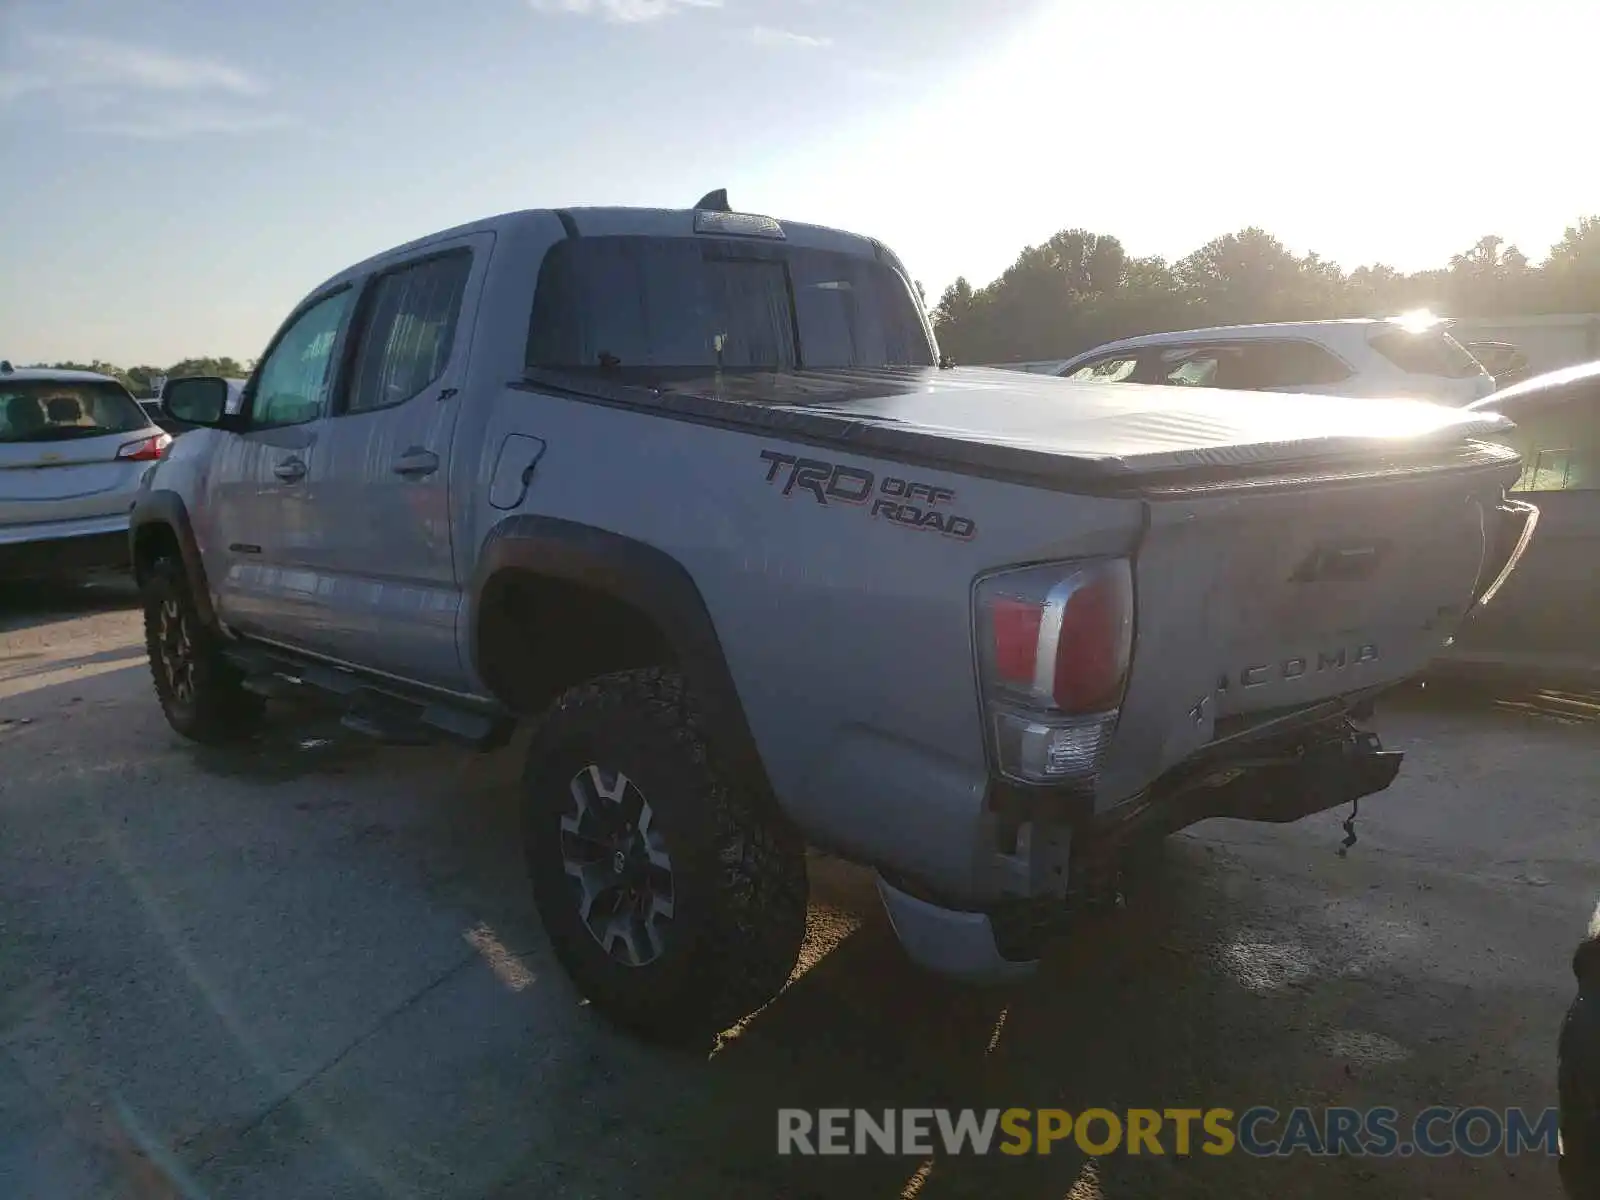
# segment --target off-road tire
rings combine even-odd
[[[618,672],[569,689],[543,716],[531,739],[524,779],[524,840],[536,905],[558,958],[581,992],[610,1020],[654,1039],[680,1044],[701,1044],[763,1006],[780,991],[793,971],[804,937],[808,894],[803,841],[763,789],[732,777],[715,761],[681,676],[652,668]],[[590,766],[627,776],[648,804],[669,859],[673,912],[657,957],[638,966],[617,960],[580,915],[578,886],[567,871],[561,823],[564,813],[572,820],[574,781]]]
[[[179,563],[165,558],[151,567],[141,589],[146,645],[154,688],[170,727],[187,738],[205,744],[220,744],[244,737],[256,727],[265,705],[262,698],[243,689],[241,675],[222,655],[219,633],[202,619],[195,604],[190,584]],[[186,639],[188,662],[180,683],[169,666],[173,638]]]

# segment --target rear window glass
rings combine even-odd
[[[147,427],[151,423],[141,408],[123,388],[113,382],[60,382],[31,380],[0,383],[0,443],[57,441],[110,434],[134,432]]]
[[[1456,379],[1477,376],[1483,369],[1476,359],[1450,335],[1438,329],[1420,332],[1397,329],[1372,336],[1369,340],[1373,348],[1401,370],[1411,373]]]
[[[728,239],[621,236],[579,238],[558,243],[547,255],[539,273],[526,358],[530,368],[673,368],[765,370],[934,365],[933,351],[908,285],[897,272],[877,261],[843,253]]]

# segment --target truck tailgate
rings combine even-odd
[[[1498,523],[1496,507],[1517,471],[1515,462],[1490,451],[1474,461],[1382,477],[1305,479],[1268,485],[1155,492],[1147,502],[1148,526],[1135,563],[1136,627],[1128,692],[1097,790],[1101,808],[1129,799],[1159,775],[1214,740],[1322,700],[1389,685],[1414,674],[1443,649],[1471,607]]]

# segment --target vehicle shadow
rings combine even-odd
[[[64,659],[37,661],[48,657],[41,652],[21,652],[0,656],[0,681],[15,681],[47,674],[69,673],[76,669],[93,666],[106,666],[116,663],[142,662],[146,661],[146,650],[142,644],[104,650]],[[13,668],[13,664],[25,662],[32,664]]]
[[[1046,1155],[801,1157],[777,1154],[778,1109],[949,1107],[983,1109],[1279,1108],[1307,1105],[1393,1106],[1409,1118],[1436,1102],[1541,1109],[1553,1102],[1553,1079],[1521,1070],[1516,1052],[1529,1038],[1552,1047],[1560,1009],[1531,981],[1418,982],[1402,958],[1414,947],[1378,952],[1373,931],[1351,928],[1350,909],[1368,894],[1327,896],[1314,886],[1262,879],[1225,847],[1176,838],[1118,911],[1086,921],[1051,951],[1036,978],[1019,986],[980,989],[933,977],[912,966],[898,947],[867,871],[813,855],[808,941],[795,977],[778,999],[726,1035],[708,1059],[646,1046],[587,1013],[552,960],[528,900],[517,844],[513,755],[498,755],[462,772],[457,804],[430,814],[429,844],[466,870],[448,885],[454,901],[480,911],[541,982],[514,1000],[528,1005],[532,990],[567,997],[578,1009],[528,1010],[526,1035],[542,1043],[556,1032],[590,1049],[569,1062],[549,1061],[508,1091],[543,1114],[523,1153],[500,1166],[491,1196],[510,1198],[570,1176],[585,1180],[585,1194],[697,1198],[710,1195],[945,1200],[1001,1196],[1062,1200],[1126,1200],[1149,1197],[1558,1197],[1553,1163],[1541,1157],[1452,1159],[1130,1155],[1089,1158],[1068,1138]],[[1285,856],[1322,853],[1285,845]],[[1425,940],[1429,915],[1412,922]]]
[[[11,632],[53,624],[88,614],[138,607],[138,591],[130,576],[107,575],[85,583],[25,582],[0,582],[0,632]]]
[[[1021,987],[986,992],[927,978],[905,963],[883,919],[853,893],[850,909],[866,915],[859,930],[819,961],[712,1060],[703,1083],[706,1127],[721,1129],[703,1168],[691,1168],[672,1195],[711,1194],[737,1181],[762,1194],[794,1196],[1115,1198],[1189,1196],[1555,1195],[1552,1163],[1528,1160],[1446,1161],[1223,1157],[1085,1156],[1069,1137],[1044,1157],[778,1158],[775,1115],[780,1107],[1110,1109],[1229,1108],[1389,1104],[1414,1114],[1437,1099],[1431,1088],[1447,1077],[1456,1103],[1544,1105],[1549,1081],[1511,1078],[1494,1058],[1496,1036],[1471,1027],[1518,1012],[1518,998],[1467,987],[1427,998],[1459,1015],[1420,1032],[1390,978],[1345,976],[1316,937],[1262,934],[1240,919],[1238,900],[1218,894],[1216,860],[1199,847],[1182,845],[1127,910],[1083,927],[1047,959],[1037,979]],[[825,878],[818,898],[827,907],[835,887]]]
[[[1419,975],[1404,964],[1445,921],[1449,900],[1425,892],[1406,902],[1408,937],[1382,955],[1352,912],[1378,884],[1356,874],[1334,894],[1304,880],[1312,851],[1285,841],[1269,876],[1231,848],[1178,838],[1121,910],[1085,923],[1051,952],[1034,981],[997,990],[967,987],[925,975],[905,961],[865,871],[814,855],[809,939],[791,986],[705,1056],[651,1047],[609,1026],[577,997],[554,961],[529,901],[518,831],[520,745],[486,756],[437,747],[385,749],[337,726],[328,712],[278,706],[257,739],[225,750],[191,747],[192,762],[218,779],[250,782],[240,801],[324,828],[323,850],[295,850],[399,899],[417,885],[429,912],[443,915],[462,962],[388,1016],[257,1122],[170,1146],[214,1195],[259,1195],[263,1187],[314,1180],[355,1195],[753,1197],[955,1200],[1136,1200],[1143,1197],[1478,1198],[1558,1196],[1553,1165],[1541,1157],[1471,1159],[1086,1155],[1068,1138],[1046,1155],[804,1157],[776,1153],[780,1108],[1162,1109],[1388,1105],[1412,1115],[1436,1102],[1541,1109],[1552,1101],[1552,1079],[1524,1068],[1526,1042],[1552,1046],[1559,1011],[1535,980]],[[336,992],[332,972],[362,973],[386,926],[343,925],[344,950],[316,985]],[[313,944],[328,931],[301,923],[280,936]],[[270,984],[249,968],[233,986]],[[409,931],[419,953],[438,932]]]

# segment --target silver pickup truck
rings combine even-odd
[[[527,853],[536,901],[558,957],[600,1010],[657,1036],[702,1036],[761,1006],[789,977],[805,930],[807,843],[871,867],[905,950],[932,969],[983,979],[1027,971],[1044,939],[1132,846],[1215,814],[1285,822],[1386,788],[1400,760],[1356,724],[1378,693],[1422,669],[1512,568],[1535,514],[1505,498],[1518,456],[1494,443],[1505,421],[1427,404],[1089,384],[944,363],[904,267],[882,243],[849,233],[732,211],[716,193],[689,210],[572,209],[516,212],[431,236],[339,272],[289,315],[230,412],[223,380],[177,379],[164,392],[168,414],[192,426],[150,475],[132,518],[156,694],[175,729],[203,741],[239,736],[260,716],[262,698],[309,687],[339,698],[353,726],[384,737],[423,729],[494,747],[521,717],[534,721],[524,786]]]

